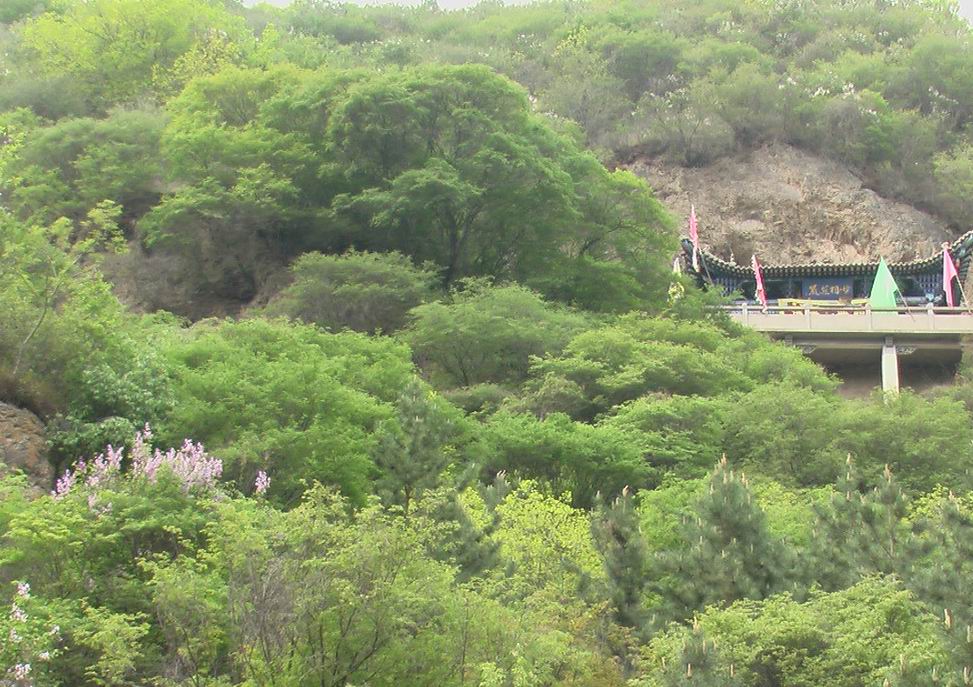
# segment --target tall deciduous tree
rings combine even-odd
[[[625,174],[609,174],[571,139],[556,133],[541,119],[529,112],[524,91],[481,66],[419,70],[374,80],[353,89],[336,110],[328,128],[336,160],[361,191],[338,196],[334,205],[338,213],[360,228],[362,242],[396,248],[443,265],[445,284],[467,275],[509,276],[528,280],[548,273],[547,261],[574,257],[574,271],[591,273],[611,255],[629,269],[623,290],[635,290],[634,298],[645,300],[645,288],[633,284],[645,256],[665,251],[667,218],[644,184]],[[594,298],[591,294],[562,282],[559,293],[569,300]]]
[[[101,346],[107,346],[101,326],[121,315],[120,307],[108,292],[108,285],[101,280],[96,267],[99,250],[121,250],[123,246],[117,224],[120,208],[107,200],[93,208],[77,226],[63,217],[47,227],[25,226],[0,212],[0,307],[6,323],[0,335],[0,368],[12,378],[14,389],[22,384],[25,376],[44,378],[49,374],[60,375],[62,385],[79,373],[77,355],[82,350],[91,354]]]
[[[159,147],[165,116],[157,110],[127,110],[114,112],[105,119],[82,118],[65,120],[46,127],[36,123],[22,138],[22,146],[12,158],[0,179],[12,211],[25,220],[38,223],[49,223],[63,216],[77,222],[99,203],[108,200],[121,206],[123,223],[135,220],[157,203],[162,193],[162,166]]]
[[[626,171],[610,172],[574,140],[531,111],[525,91],[514,83],[481,66],[419,68],[387,74],[343,72],[326,76],[282,66],[267,70],[227,68],[214,75],[195,79],[167,107],[172,116],[161,145],[170,162],[175,190],[140,223],[149,239],[193,245],[178,252],[190,264],[207,261],[215,279],[227,279],[230,290],[259,286],[265,276],[253,267],[264,262],[280,263],[307,249],[342,252],[349,248],[379,252],[398,251],[418,262],[435,263],[445,288],[471,276],[518,279],[560,300],[607,312],[658,307],[669,283],[662,257],[672,248],[669,217],[644,182]],[[260,178],[262,194],[273,207],[269,214],[240,199],[240,185]]]

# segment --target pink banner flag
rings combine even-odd
[[[698,255],[700,251],[698,228],[697,220],[694,205],[691,205],[691,210],[689,218],[689,236],[693,246],[692,264],[694,271],[699,272],[699,262]]]
[[[958,279],[958,273],[954,262],[949,253],[949,244],[943,243],[943,288],[946,298],[946,303],[948,307],[956,307],[952,285],[952,279]]]
[[[756,283],[756,297],[763,307],[767,307],[767,300],[761,267],[755,255],[752,255],[752,269],[753,267]]]

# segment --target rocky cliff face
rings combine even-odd
[[[0,462],[11,468],[23,471],[27,476],[31,484],[42,490],[50,490],[53,480],[53,468],[48,460],[47,447],[43,425],[34,413],[0,402]]]
[[[836,262],[872,260],[883,256],[890,261],[910,260],[937,252],[941,243],[959,235],[939,220],[911,206],[879,196],[842,164],[779,143],[733,158],[724,158],[707,167],[683,168],[658,160],[637,160],[625,166],[648,181],[671,212],[680,218],[688,217],[691,202],[695,204],[703,247],[721,257],[747,263],[754,251],[766,265],[802,262]]]

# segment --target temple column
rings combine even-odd
[[[892,337],[886,337],[882,348],[881,359],[882,382],[883,392],[899,393],[899,372],[897,351]]]

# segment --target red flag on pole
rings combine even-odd
[[[690,239],[693,245],[693,249],[692,262],[693,268],[697,273],[699,270],[699,262],[698,255],[700,251],[698,229],[697,220],[694,205],[691,205],[691,210],[689,218],[689,233]]]
[[[943,288],[946,298],[946,303],[948,307],[955,307],[955,302],[952,284],[953,278],[958,279],[958,273],[955,264],[950,255],[949,250],[949,244],[943,243]]]
[[[752,269],[753,267],[756,283],[756,297],[763,307],[767,307],[767,300],[762,273],[761,267],[755,255],[752,255]]]

